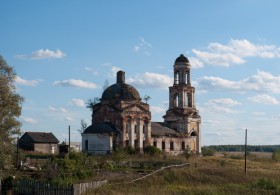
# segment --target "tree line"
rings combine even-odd
[[[245,146],[243,145],[212,145],[208,146],[203,146],[206,148],[215,150],[217,152],[244,152]],[[250,152],[276,152],[274,151],[280,150],[280,145],[247,145],[247,151]]]

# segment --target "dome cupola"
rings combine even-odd
[[[189,60],[186,58],[188,57],[186,57],[182,54],[175,60],[175,64],[180,63],[189,63]]]
[[[134,87],[130,85],[125,83],[125,72],[123,71],[118,71],[117,74],[117,78],[116,83],[110,86],[103,92],[102,96],[102,100],[141,100],[140,96],[138,92]]]

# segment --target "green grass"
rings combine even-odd
[[[236,158],[210,157],[196,157],[190,159],[191,165],[179,168],[174,168],[166,169],[142,180],[128,184],[124,183],[141,176],[133,175],[127,171],[119,174],[115,177],[110,177],[108,184],[105,185],[89,193],[92,194],[216,194],[280,194],[280,164],[273,162],[269,159],[259,158],[250,159],[247,163],[248,167],[247,176],[244,173],[244,160]]]

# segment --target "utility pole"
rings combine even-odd
[[[69,126],[69,142],[68,149],[68,153],[70,153],[70,124]]]
[[[19,137],[17,137],[17,150],[16,163],[17,169],[19,169]]]
[[[247,128],[245,131],[245,175],[247,175]]]

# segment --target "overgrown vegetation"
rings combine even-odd
[[[211,148],[203,147],[202,146],[201,151],[203,156],[213,156],[215,154],[215,150]]]
[[[194,156],[190,157],[188,161],[191,163],[191,166],[186,166],[179,168],[173,168],[167,169],[133,183],[126,183],[140,176],[136,176],[126,173],[123,175],[130,176],[125,178],[120,174],[114,178],[111,178],[108,184],[90,193],[95,194],[216,194],[280,194],[280,164],[273,162],[269,157],[268,159],[248,157],[248,171],[246,176],[244,172],[244,159],[232,159],[228,153],[224,153],[227,155],[213,156],[200,157]],[[171,157],[183,160],[183,156],[179,157]],[[221,164],[221,160],[226,163]]]
[[[152,156],[158,155],[161,154],[161,150],[158,148],[154,146],[147,146],[145,147],[144,147],[143,151],[144,153],[149,155]]]
[[[88,157],[88,156],[82,153],[78,152],[69,152],[71,153],[67,154],[63,157],[52,157],[49,164],[47,164],[46,169],[47,173],[45,177],[47,180],[63,184],[69,184],[85,180],[93,177],[94,173],[94,169],[96,164],[92,157]]]
[[[247,159],[247,177],[244,173],[244,152],[227,152],[217,153],[213,156],[201,156],[193,154],[190,150],[186,150],[182,155],[176,156],[171,156],[164,153],[156,153],[153,147],[146,147],[142,154],[131,147],[117,147],[111,155],[103,156],[88,156],[82,153],[78,153],[72,152],[64,156],[49,156],[38,163],[44,162],[45,166],[41,166],[43,170],[28,172],[29,176],[23,171],[21,174],[39,180],[52,181],[59,184],[67,184],[105,179],[109,182],[105,186],[88,193],[91,194],[280,194],[280,163],[272,160],[271,153],[269,155],[260,153],[250,153]],[[181,165],[185,165],[181,167],[167,168],[163,170],[160,168],[172,165]],[[147,174],[152,174],[135,182],[128,183]],[[34,161],[38,161],[39,154],[35,156]],[[17,178],[24,176],[16,175]],[[9,183],[7,179],[7,187]]]

